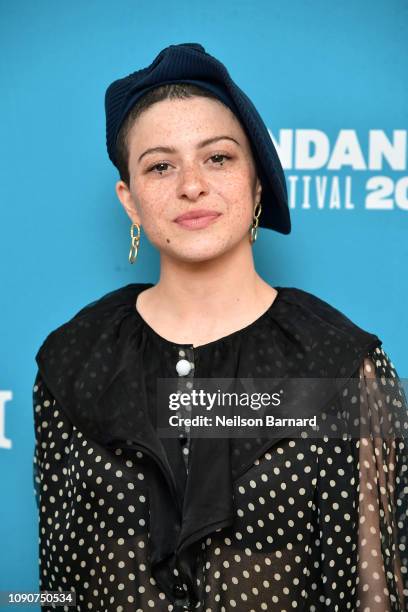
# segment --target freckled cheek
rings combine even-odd
[[[166,212],[168,213],[168,197],[165,201],[162,195],[153,195],[144,193],[142,198],[140,197],[138,207],[142,224],[146,230],[155,231],[165,224]]]
[[[254,197],[251,191],[251,187],[248,178],[241,174],[232,176],[225,179],[219,190],[219,195],[236,210],[244,210],[251,207],[253,202]]]
[[[228,221],[235,227],[247,224],[251,222],[253,215],[252,210],[253,212],[254,205],[251,198],[252,197],[250,193],[241,192],[236,198],[229,200],[228,209],[227,213],[229,218]]]
[[[155,216],[157,217],[153,218],[149,218],[145,220],[144,227],[145,233],[149,236],[152,241],[156,243],[159,242],[163,242],[168,233],[168,226],[166,230],[165,224],[166,225],[163,221],[160,221],[160,217]]]
[[[155,207],[149,208],[144,208],[141,217],[142,225],[145,233],[149,238],[152,243],[158,246],[168,242],[168,238],[170,233],[169,226],[171,227],[171,221],[165,216],[165,206],[161,207]]]

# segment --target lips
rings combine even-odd
[[[212,210],[202,209],[198,209],[184,214],[177,217],[175,221],[179,227],[185,230],[191,231],[202,230],[215,223],[217,223],[218,219],[222,216],[222,214]]]
[[[197,209],[183,214],[178,216],[174,221],[177,222],[205,217],[215,217],[221,214],[216,211],[204,209]]]

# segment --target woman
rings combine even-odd
[[[196,43],[167,46],[148,67],[112,83],[106,93],[108,155],[121,173],[115,190],[132,222],[129,261],[136,262],[141,226],[160,254],[160,282],[129,284],[96,299],[47,336],[36,356],[38,367],[34,390],[36,492],[40,511],[40,590],[70,591],[76,596],[75,610],[137,611],[158,610],[246,611],[333,610],[400,611],[408,609],[408,475],[407,404],[399,378],[378,337],[362,329],[329,304],[302,289],[270,286],[255,270],[252,251],[258,225],[288,234],[290,223],[284,174],[267,129],[249,99],[232,81],[225,67]],[[267,379],[302,383],[284,408],[300,415],[309,409],[320,418],[321,436],[266,434],[266,430],[196,437],[190,423],[180,421],[175,434],[159,435],[169,413],[155,383],[165,378],[175,381],[178,392],[188,391],[198,379],[257,381],[257,391]],[[308,382],[329,381],[324,400]]]

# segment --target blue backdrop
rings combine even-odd
[[[104,0],[61,2],[1,1],[1,80],[0,115],[2,119],[1,158],[1,276],[0,465],[2,480],[0,590],[38,590],[37,518],[32,481],[32,457],[34,441],[31,395],[36,367],[34,356],[46,335],[73,315],[79,308],[110,290],[131,282],[155,282],[158,276],[158,257],[143,233],[137,265],[128,265],[130,223],[113,190],[119,175],[107,157],[105,143],[104,91],[111,81],[149,63],[164,46],[185,42],[198,42],[227,65],[232,77],[253,100],[274,138],[285,170],[291,200],[293,229],[289,237],[261,228],[254,248],[258,272],[272,285],[301,287],[330,302],[362,327],[380,336],[401,377],[408,377],[406,309],[408,295],[407,266],[408,243],[407,102],[408,5],[404,0],[362,0],[357,3],[333,3],[297,0],[286,4],[269,0],[236,0],[224,3],[123,0],[117,3]]]

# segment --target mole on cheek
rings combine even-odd
[[[170,239],[167,238],[166,241],[168,243],[170,243]]]

